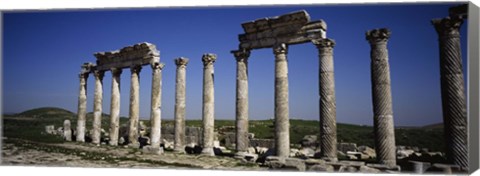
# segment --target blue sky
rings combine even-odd
[[[33,108],[49,106],[61,107],[76,113],[79,84],[78,73],[83,62],[95,62],[94,52],[116,50],[136,43],[147,42],[155,44],[161,53],[161,61],[166,63],[163,73],[162,119],[173,119],[175,84],[175,65],[172,59],[185,56],[190,59],[187,69],[187,119],[200,119],[202,109],[202,67],[201,57],[203,53],[216,53],[218,57],[215,67],[215,118],[220,119],[235,119],[235,84],[236,62],[230,51],[238,48],[237,34],[244,33],[240,23],[260,18],[274,16],[304,9],[310,14],[312,20],[324,19],[328,26],[327,36],[335,40],[334,57],[338,122],[373,125],[370,74],[370,47],[365,38],[365,32],[370,29],[386,27],[393,31],[388,45],[390,62],[395,125],[425,125],[442,121],[441,108],[438,39],[430,20],[447,16],[449,7],[456,4],[436,4],[378,5],[320,5],[219,7],[209,8],[161,8],[52,11],[18,12],[6,12],[3,16],[3,112],[19,112]],[[318,50],[310,43],[289,46],[290,118],[319,119],[318,100]],[[249,62],[250,119],[268,119],[273,117],[274,107],[274,56],[271,48],[252,51]],[[140,116],[145,119],[149,118],[151,82],[151,67],[144,67],[140,74]],[[130,70],[124,70],[121,81],[121,116],[128,116],[128,107],[130,83]],[[110,112],[111,73],[107,72],[104,81],[104,96],[103,107],[105,114]],[[94,76],[88,78],[88,112],[93,110]],[[461,27],[464,66],[466,72],[466,21]]]

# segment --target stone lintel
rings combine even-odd
[[[277,44],[281,43],[290,44],[297,44],[309,42],[314,39],[319,39],[326,38],[326,25],[324,21],[320,20],[320,21],[311,22],[304,25],[300,26],[293,24],[289,26],[286,26],[264,31],[263,32],[242,34],[239,35],[239,39],[240,43],[239,48],[242,49],[255,49],[268,48],[272,47]]]
[[[302,11],[298,11],[286,14],[279,16],[265,18],[261,18],[256,20],[247,22],[242,24],[243,30],[244,28],[245,33],[255,33],[264,31],[283,26],[288,26],[295,23],[301,24],[305,24],[309,22],[310,21],[310,17],[308,13],[304,10],[300,10]]]
[[[159,61],[159,51],[157,50],[155,45],[145,42],[125,47],[119,50],[106,52],[100,52],[93,54],[97,59],[97,70],[108,70],[112,68],[128,68],[132,65],[147,65]]]

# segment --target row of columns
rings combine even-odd
[[[152,72],[152,84],[151,107],[151,118],[152,130],[150,138],[152,146],[159,148],[161,136],[160,130],[161,118],[161,71],[164,67],[164,63],[154,62],[151,64]],[[131,72],[130,102],[129,115],[129,128],[128,137],[129,145],[134,146],[139,146],[138,138],[139,104],[139,74],[142,67],[139,65],[135,65],[130,68]],[[120,76],[122,72],[122,68],[112,68],[110,70],[112,74],[110,115],[109,144],[114,146],[118,145],[119,131],[120,97]],[[93,116],[92,144],[100,144],[102,112],[103,90],[103,79],[105,71],[103,70],[96,70],[93,66],[91,71],[95,77],[94,109]],[[80,142],[85,142],[86,104],[87,106],[86,97],[86,83],[90,71],[80,73],[80,86],[78,108],[77,131],[76,140]]]
[[[395,153],[395,144],[390,87],[390,77],[386,44],[388,38],[390,33],[386,28],[379,30],[373,30],[367,33],[367,39],[370,43],[372,48],[371,56],[372,60],[372,91],[374,110],[374,122],[376,147],[379,162],[391,166],[396,166]],[[318,40],[312,40],[319,52],[319,98],[320,120],[320,158],[331,161],[337,161],[336,108],[333,54],[334,41],[330,39],[320,39]],[[289,129],[288,78],[288,62],[287,58],[288,48],[287,44],[277,44],[273,49],[275,56],[275,144],[276,156],[283,157],[288,157],[290,152]],[[248,130],[248,59],[251,51],[243,49],[243,50],[232,51],[237,61],[236,116],[236,149],[239,155],[246,152],[249,146],[247,136]]]
[[[203,54],[202,61],[204,65],[203,104],[202,112],[203,124],[203,129],[202,153],[208,155],[214,155],[214,69],[213,65],[217,57],[215,54]],[[174,60],[177,67],[175,104],[175,135],[174,150],[178,152],[184,152],[185,142],[185,129],[186,69],[189,59],[181,57]],[[150,135],[151,145],[154,148],[159,148],[161,139],[161,99],[162,75],[163,63],[156,62],[151,64],[152,72],[151,118],[151,131]],[[129,145],[133,147],[138,147],[138,133],[139,109],[139,74],[141,70],[141,66],[131,66],[131,77],[129,119],[129,130],[128,137]],[[120,95],[120,76],[123,70],[119,68],[112,68],[112,88],[110,126],[110,145],[118,145],[119,131]],[[93,70],[95,78],[94,113],[92,143],[96,144],[100,143],[102,105],[103,82],[104,71]],[[80,75],[80,84],[77,131],[77,141],[84,143],[86,114],[86,84],[88,76],[90,72],[82,72]]]

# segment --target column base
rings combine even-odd
[[[142,153],[147,154],[153,154],[160,155],[164,153],[164,151],[163,147],[156,147],[148,146],[144,146],[142,150]]]
[[[175,147],[173,151],[174,153],[181,154],[185,154],[186,153],[185,148],[185,146],[181,147]]]
[[[213,148],[209,147],[211,148],[203,148],[201,154],[201,155],[214,156],[215,156],[215,154]]]

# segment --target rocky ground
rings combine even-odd
[[[251,170],[266,170],[267,168],[259,167],[255,164],[241,163],[243,162],[227,157],[214,157],[199,155],[178,154],[171,152],[166,152],[161,155],[157,155],[142,153],[142,150],[120,147],[102,146],[97,146],[90,144],[83,144],[70,142],[59,144],[52,144],[36,142],[18,139],[3,140],[2,151],[2,165],[24,165],[47,166],[87,167],[104,167],[127,168],[173,168],[206,169]]]

